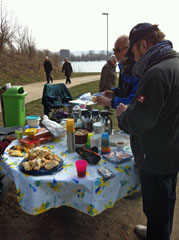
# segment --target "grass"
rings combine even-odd
[[[89,92],[92,94],[98,92],[99,88],[99,81],[94,81],[96,82],[91,82],[87,83],[72,87],[69,89],[73,99],[76,99],[76,97],[88,92]],[[38,99],[40,100],[33,101],[29,103],[26,104],[26,116],[31,115],[39,115],[41,118],[42,120],[44,113],[44,111],[42,103],[41,104],[42,99]],[[115,112],[115,110],[112,110],[112,115],[109,116],[111,117],[113,124],[113,128],[117,128],[117,120]],[[105,108],[102,106],[94,105],[92,106],[93,110],[95,108],[100,110]],[[2,115],[0,118],[0,126],[3,126],[2,119]]]

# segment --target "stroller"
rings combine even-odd
[[[73,105],[73,104],[68,102],[71,100],[73,100],[73,99],[68,89],[65,85],[66,84],[60,83],[62,84],[45,84],[44,86],[42,99],[42,103],[44,107],[44,114],[46,115],[52,120],[59,122],[64,118],[66,118],[71,117]]]

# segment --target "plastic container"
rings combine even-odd
[[[100,121],[101,122],[97,122],[93,123],[93,130],[94,134],[102,134],[103,133],[105,128],[104,129],[104,124]]]
[[[75,145],[81,147],[86,146],[87,142],[87,139],[89,131],[87,129],[83,128],[76,128],[75,131],[76,129],[75,134]]]
[[[25,97],[27,94],[27,92],[24,92],[24,90],[22,86],[14,86],[7,88],[5,92],[2,95],[3,99],[4,111],[4,117],[5,127],[18,126],[19,126],[23,127],[25,123]]]
[[[40,144],[45,144],[45,143],[53,141],[53,137],[52,135],[50,136],[42,137],[38,139],[34,140],[33,140],[29,137],[24,137],[26,138],[19,139],[19,141],[21,145],[26,147],[28,148],[32,148],[38,146],[42,145]]]
[[[32,115],[31,116],[27,116],[26,118],[28,126],[32,128],[35,127],[39,127],[41,117],[40,119],[40,116]]]
[[[28,135],[30,139],[35,140],[39,139],[43,137],[45,137],[52,136],[52,135],[48,129],[44,128],[38,128],[40,129],[35,129],[38,131],[34,134],[29,135],[31,134],[26,134]],[[33,129],[32,127],[31,129]]]

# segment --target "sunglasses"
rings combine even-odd
[[[127,47],[125,47],[120,49],[116,48],[113,48],[113,51],[116,52],[120,53],[121,52],[125,49],[127,49]]]

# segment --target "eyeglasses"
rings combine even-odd
[[[125,49],[129,48],[127,47],[125,47],[120,49],[118,48],[113,48],[113,51],[116,52],[120,53],[121,52]]]

